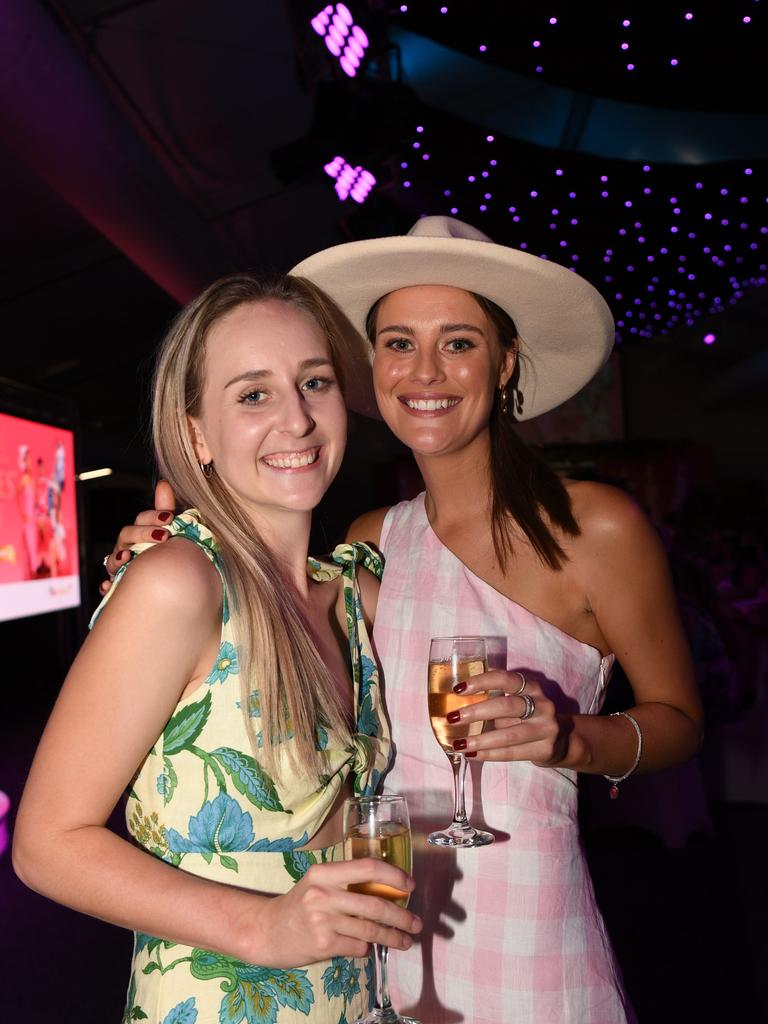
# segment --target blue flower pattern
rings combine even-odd
[[[205,681],[209,686],[219,683],[223,683],[230,674],[238,674],[239,669],[237,649],[233,643],[229,641],[224,641],[221,645],[217,659],[209,675]]]
[[[243,812],[236,800],[224,793],[220,793],[215,799],[204,804],[199,813],[189,819],[188,838],[184,838],[173,828],[167,830],[168,846],[172,853],[183,853],[221,854],[231,852],[241,852],[247,850],[254,838],[252,816],[247,812]]]
[[[193,996],[183,1002],[178,1004],[170,1010],[163,1020],[162,1024],[196,1024],[198,1016],[198,1012],[195,1006],[196,1001]]]

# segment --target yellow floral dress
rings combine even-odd
[[[131,836],[149,853],[185,871],[226,884],[276,894],[287,892],[314,863],[344,859],[341,844],[311,851],[301,850],[324,821],[343,783],[351,773],[356,793],[373,793],[390,760],[389,729],[383,712],[378,670],[362,614],[356,571],[358,563],[381,578],[381,558],[364,544],[337,546],[328,563],[310,558],[307,571],[315,580],[330,581],[342,575],[356,713],[356,729],[351,746],[318,721],[316,745],[326,753],[325,772],[318,778],[299,778],[286,767],[279,781],[268,774],[253,753],[242,712],[238,657],[223,575],[223,611],[219,654],[204,684],[178,703],[163,732],[138,770],[128,794],[126,817]],[[123,1022],[146,1020],[156,1024],[289,1024],[309,1018],[318,1024],[346,1024],[366,1012],[374,995],[371,961],[341,958],[288,970],[265,967],[136,932],[131,976]],[[216,541],[192,509],[175,518],[169,531],[196,544],[222,574]],[[252,719],[260,718],[259,692],[250,692],[248,712]],[[281,740],[283,758],[293,738],[290,731]],[[116,576],[117,583],[129,566],[129,562]],[[257,748],[262,743],[256,720]]]

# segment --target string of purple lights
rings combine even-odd
[[[587,19],[598,19],[604,59],[610,64],[632,73],[643,67],[657,68],[662,64],[670,68],[684,69],[690,62],[687,57],[711,59],[711,38],[698,31],[703,22],[709,28],[716,21],[720,28],[754,30],[762,13],[759,9],[760,0],[743,0],[733,5],[639,5],[625,0],[621,3],[589,5],[550,2],[548,12],[533,8],[499,9],[484,14],[478,11],[473,21],[476,28],[473,38],[467,41],[468,49],[491,58],[500,56],[503,38],[503,50],[521,44],[533,52],[519,69],[540,74],[545,71],[544,61],[549,60],[548,71],[562,59],[561,47],[568,45],[569,33]],[[400,3],[393,12],[405,17],[404,24],[438,15],[449,23],[453,14],[461,14],[464,27],[467,5],[466,0],[454,0],[453,4],[426,3]],[[493,32],[488,24],[501,18],[520,35],[518,41]],[[643,29],[644,38],[637,38],[637,28]]]
[[[709,319],[737,302],[748,289],[767,284],[768,197],[765,187],[765,160],[693,165],[610,160],[582,152],[545,148],[487,132],[478,126],[422,105],[423,121],[401,133],[402,148],[394,154],[395,175],[385,169],[386,159],[369,161],[362,149],[356,155],[376,172],[329,153],[325,167],[341,200],[351,197],[358,204],[378,193],[419,214],[446,213],[480,226],[494,239],[559,263],[589,279],[607,299],[615,316],[617,342],[633,337],[643,339],[702,323],[702,341],[709,346],[717,340]],[[550,2],[548,11],[476,9],[466,0],[443,4],[398,5],[403,17],[412,9],[422,25],[449,21],[455,9],[457,26],[466,29],[457,45],[486,54],[489,24],[520,22],[521,30],[513,43],[535,53],[573,59],[566,35],[578,25],[583,42],[585,21],[602,28],[597,45],[613,47],[614,67],[630,72],[662,62],[698,84],[702,42],[712,45],[713,10],[698,4],[659,10],[626,2],[576,10],[576,5]],[[345,49],[358,27],[345,4],[326,5],[311,22],[350,79],[364,65],[344,66]],[[755,40],[755,14],[761,0],[741,0],[718,15],[730,32],[737,24]],[[674,26],[667,33],[654,31],[666,24]],[[541,73],[543,63],[527,68]]]
[[[443,126],[433,130],[422,124],[415,128],[408,153],[399,161],[400,178],[397,187],[406,202],[424,212],[449,214],[479,225],[495,238],[579,272],[597,286],[613,307],[619,342],[629,336],[653,337],[719,312],[738,301],[746,289],[766,284],[767,195],[759,188],[758,166],[730,163],[694,167],[598,160],[590,156],[549,151],[465,129],[459,144]]]

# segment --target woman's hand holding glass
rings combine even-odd
[[[558,714],[555,705],[544,693],[539,683],[528,679],[520,671],[490,670],[459,683],[453,691],[462,697],[470,698],[477,693],[488,693],[488,699],[478,703],[468,703],[448,714],[449,724],[467,726],[474,723],[485,727],[476,733],[471,728],[466,739],[459,739],[452,745],[456,751],[481,761],[530,761],[542,766],[554,766],[562,761],[568,750],[571,716]]]
[[[413,880],[405,871],[381,860],[368,857],[362,859],[314,864],[289,892],[269,900],[257,921],[258,935],[255,939],[256,948],[263,948],[265,940],[280,955],[273,965],[288,968],[337,957],[363,957],[368,955],[371,943],[401,950],[411,948],[411,936],[421,931],[421,919],[392,900],[348,890],[350,886],[382,887],[409,894],[414,887]]]

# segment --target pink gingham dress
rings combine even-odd
[[[622,1024],[634,1020],[596,903],[578,835],[576,773],[520,763],[470,763],[467,782],[467,808],[473,824],[493,830],[497,842],[486,848],[454,851],[428,846],[425,834],[448,825],[452,816],[452,775],[449,762],[431,733],[427,711],[426,686],[429,643],[432,636],[479,635],[490,637],[490,666],[522,670],[529,679],[536,679],[562,708],[592,714],[600,708],[613,660],[514,603],[471,572],[438,538],[429,525],[422,496],[389,509],[379,543],[386,560],[373,634],[385,678],[385,693],[397,754],[386,788],[407,795],[415,841],[414,866],[417,887],[410,906],[424,918],[424,934],[409,952],[394,951],[389,959],[394,1006],[428,1024]]]

